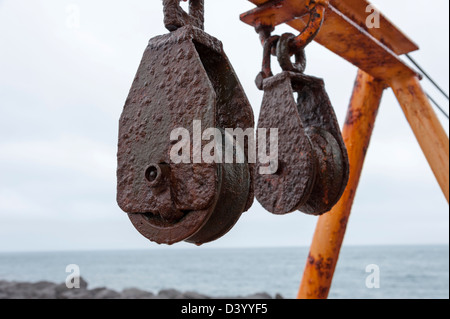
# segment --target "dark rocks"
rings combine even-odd
[[[56,295],[55,284],[49,282],[27,283],[21,283],[0,281],[0,299],[55,299]]]
[[[275,298],[276,300],[280,300],[284,299],[282,295],[280,294],[276,294]]]
[[[244,299],[263,300],[272,299],[272,297],[266,293],[260,293],[243,297],[222,297],[214,298],[194,292],[183,292],[173,289],[161,290],[156,296],[154,293],[134,288],[124,289],[121,293],[107,288],[102,288],[88,289],[88,284],[85,280],[81,278],[80,283],[80,288],[76,289],[68,289],[65,283],[59,284],[43,281],[35,283],[14,282],[0,281],[0,299],[187,299],[191,300],[210,299]],[[282,299],[281,295],[276,295],[276,299]]]
[[[122,295],[122,299],[155,299],[156,297],[153,293],[134,288],[129,288],[131,289],[127,289],[123,290]]]
[[[92,297],[87,299],[119,299],[121,298],[121,294],[115,291],[105,288],[100,288],[89,291],[91,292]]]
[[[242,299],[262,300],[266,300],[273,299],[269,294],[265,293],[256,293],[258,294],[251,295],[244,298]]]
[[[198,300],[206,299],[210,299],[212,298],[195,292],[187,292],[183,294],[183,299]]]
[[[233,299],[252,300],[268,300],[273,299],[269,294],[265,293],[258,293],[254,294],[247,296],[229,297],[231,296],[215,298],[216,299]]]
[[[157,297],[159,299],[183,299],[182,293],[178,291],[173,289],[168,289],[170,290],[164,290],[160,291]]]

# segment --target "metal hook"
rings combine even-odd
[[[310,18],[308,24],[302,32],[292,42],[291,46],[293,51],[295,52],[306,47],[309,43],[313,41],[316,36],[319,32],[324,20],[324,16],[326,8],[329,4],[329,0],[309,0],[306,6],[309,10]]]
[[[323,23],[325,10],[329,3],[329,0],[308,0],[306,6],[308,8],[310,17],[308,24],[301,33],[297,37],[290,33],[283,34],[281,37],[270,36],[275,27],[262,25],[255,29],[260,36],[261,41],[264,47],[263,67],[256,79],[256,85],[261,91],[263,88],[263,81],[272,75],[270,63],[270,56],[275,54],[275,50],[280,65],[283,70],[298,73],[303,73],[306,68],[306,57],[304,49],[317,35]],[[292,63],[290,59],[291,55],[295,55],[296,62]]]
[[[163,0],[164,14],[164,23],[166,28],[171,32],[176,30],[182,27],[187,25],[191,25],[200,29],[204,30],[204,0],[189,0],[189,13],[185,12],[180,5],[180,1],[188,1],[186,0]]]

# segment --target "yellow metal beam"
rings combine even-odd
[[[419,76],[397,56],[419,49],[413,42],[380,13],[380,29],[371,29],[366,26],[366,20],[369,13],[365,10],[370,3],[366,0],[329,0],[322,28],[314,40],[353,64],[360,69],[353,94],[346,123],[343,130],[343,136],[348,149],[351,171],[348,185],[340,201],[331,212],[320,217],[317,226],[298,296],[298,298],[327,298],[343,241],[370,140],[383,91],[389,85],[394,91],[425,155],[448,201],[449,197],[449,143],[447,137],[419,83]],[[255,27],[266,26],[275,26],[286,23],[300,32],[306,27],[308,20],[306,5],[307,0],[249,0],[259,7],[241,15],[241,20]]]
[[[420,84],[418,77],[412,77],[410,78],[398,78],[393,80],[390,84],[416,137],[431,168],[448,202],[449,198],[449,139]]]
[[[387,17],[382,14],[379,10],[375,9],[379,16],[380,20],[380,28],[368,28],[366,24],[367,17],[373,12],[368,12],[368,7],[370,6],[374,8],[372,4],[367,0],[330,0],[330,4],[353,21],[358,25],[365,30],[375,38],[393,51],[398,55],[406,54],[407,53],[418,50],[419,48],[411,39],[397,28]],[[275,1],[267,0],[248,0],[258,6],[260,6],[269,2],[273,3]]]
[[[368,7],[372,5],[368,0],[330,0],[331,5],[353,21],[379,41],[396,53],[394,54],[401,55],[420,49],[409,37],[402,32],[385,16],[378,10],[375,11],[379,16],[380,27],[371,28],[367,27],[366,21],[368,17],[372,12],[367,12]]]
[[[341,199],[331,212],[320,217],[317,226],[306,265],[303,278],[297,299],[327,299],[346,231],[354,200],[359,183],[364,163],[377,116],[383,92],[386,86],[383,82],[377,80],[365,73],[359,70],[345,125],[343,131],[343,137],[347,146],[351,170],[348,185]]]
[[[397,77],[411,77],[417,74],[400,59],[397,54],[381,41],[382,40],[400,52],[403,52],[417,48],[411,41],[404,36],[395,27],[396,32],[372,31],[373,35],[360,25],[362,16],[354,13],[351,18],[330,3],[325,13],[325,19],[322,27],[315,40],[322,45],[372,76],[388,82]],[[263,25],[274,26],[285,23],[301,32],[305,27],[309,17],[299,18],[307,13],[306,4],[307,0],[249,0],[260,6],[241,15],[242,21],[255,27]],[[395,40],[404,41],[403,45],[390,43]],[[344,11],[349,12],[343,5],[339,5]],[[379,40],[373,36],[378,34]],[[359,18],[355,21],[351,19]]]

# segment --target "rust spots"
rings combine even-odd
[[[299,73],[285,71],[277,75],[268,78],[263,81],[264,95],[258,126],[260,128],[278,128],[279,132],[278,151],[278,161],[282,168],[272,175],[255,175],[255,196],[266,210],[275,214],[287,214],[297,210],[310,215],[322,215],[330,211],[334,205],[338,202],[344,191],[348,181],[349,173],[348,155],[331,102],[326,92],[323,80]],[[294,92],[298,94],[297,102],[294,97]],[[258,162],[257,169],[262,165]]]
[[[315,259],[310,253],[308,257],[308,262],[310,265],[314,265],[315,261]]]
[[[352,102],[347,119],[347,125],[344,129],[344,135],[350,149],[351,171],[350,181],[341,201],[330,214],[323,217],[316,230],[315,237],[307,263],[298,297],[303,298],[326,298],[329,292],[327,287],[331,287],[332,278],[337,262],[354,200],[364,159],[364,154],[369,144],[379,104],[384,88],[384,84],[360,70],[358,74],[357,86],[353,93]],[[364,111],[364,118],[360,113]],[[364,105],[359,102],[364,100]],[[313,282],[309,284],[312,277]]]
[[[361,109],[350,108],[348,111],[347,117],[345,122],[346,126],[352,126],[356,123],[360,122],[361,117],[364,116],[364,115],[361,110]]]
[[[286,72],[264,80],[264,96],[257,128],[278,128],[278,162],[283,164],[276,174],[268,175],[258,175],[259,168],[267,165],[258,162],[255,177],[255,195],[264,208],[270,212],[279,215],[293,212],[306,203],[310,195],[315,178],[315,160],[312,146],[304,129],[293,94],[290,73]],[[258,148],[266,146],[258,144]]]
[[[356,82],[355,80],[354,87],[354,92],[359,91],[361,90],[363,77],[364,77],[364,74],[360,72],[358,72]]]
[[[340,231],[341,233],[345,233],[346,229],[348,224],[349,218],[348,216],[345,216],[341,218],[339,222],[340,227]]]
[[[308,263],[315,271],[320,278],[324,278],[328,279],[332,278],[333,273],[334,269],[334,259],[332,258],[325,258],[321,255],[320,255],[316,258],[311,253],[308,257]]]
[[[319,299],[327,299],[328,297],[330,288],[328,287],[321,287],[323,286],[319,287],[317,296],[318,296]]]
[[[416,87],[412,85],[408,85],[408,87],[407,88],[412,98],[415,98],[417,94],[416,89]]]
[[[175,129],[184,128],[191,140],[194,134],[193,122],[198,120],[203,128],[229,129],[254,127],[253,112],[238,80],[222,48],[221,42],[197,28],[185,26],[171,33],[151,39],[143,57],[120,120],[117,180],[117,200],[119,205],[129,216],[132,223],[141,234],[150,240],[162,244],[173,244],[183,240],[195,244],[202,244],[218,239],[229,231],[253,202],[253,164],[247,163],[240,164],[172,163],[170,154],[173,146],[171,136]],[[189,146],[190,154],[194,154],[192,142]]]

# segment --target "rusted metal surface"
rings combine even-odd
[[[306,47],[317,35],[323,23],[324,19],[325,10],[328,5],[328,0],[307,0],[306,7],[309,12],[309,20],[307,25],[305,28],[295,40],[294,45],[296,49],[302,49]]]
[[[261,35],[261,37],[263,40],[263,60],[262,71],[258,75],[255,81],[256,85],[259,90],[264,90],[264,80],[268,78],[273,76],[271,68],[271,59],[272,49],[278,42],[280,38],[279,36],[270,36],[270,34],[264,34],[265,32],[264,30]]]
[[[409,37],[402,32],[384,15],[372,5],[375,10],[380,20],[380,27],[369,28],[367,25],[367,20],[370,14],[375,14],[367,8],[372,4],[366,0],[330,0],[330,4],[350,19],[376,39],[391,50],[397,55],[401,55],[418,50],[420,48]]]
[[[303,126],[294,97],[294,92],[292,86],[292,78],[296,74],[285,72],[264,81],[264,96],[257,128],[278,128],[278,171],[274,174],[267,175],[255,174],[255,195],[257,199],[265,209],[274,214],[286,214],[294,211],[306,203],[310,196],[315,179],[316,169],[316,164],[312,146]],[[262,165],[257,163],[257,173]],[[258,145],[258,147],[265,147],[265,145]]]
[[[360,26],[361,21],[355,21],[348,17],[330,2],[325,12],[323,25],[315,38],[317,42],[361,69],[375,77],[387,81],[400,76],[410,77],[415,76],[416,72],[406,65],[389,47],[398,48],[399,53],[417,48],[396,28],[395,36],[382,37],[385,33],[390,35],[389,31],[378,30],[378,39],[366,29]],[[261,1],[251,0],[260,7],[241,15],[241,20],[255,27],[268,26],[274,26],[285,23],[299,31],[303,31],[308,24],[308,10],[306,6],[308,0],[279,0]],[[402,40],[408,45],[400,47],[393,46],[389,39]],[[381,40],[391,45],[386,47]],[[389,25],[391,29],[396,27]],[[388,27],[383,26],[383,30]]]
[[[297,48],[293,51],[295,58],[295,63],[292,63],[291,56],[292,48],[295,48],[295,44],[297,39],[293,34],[289,33],[284,33],[280,38],[278,42],[276,50],[278,62],[279,62],[280,66],[284,71],[295,72],[300,74],[304,72],[306,68],[306,56],[304,51],[304,47]]]
[[[317,159],[316,178],[312,192],[306,204],[302,206],[299,210],[305,213],[316,215],[320,215],[330,211],[339,200],[343,193],[347,184],[349,175],[349,167],[347,150],[343,140],[337,118],[328,96],[325,90],[324,80],[308,76],[303,76],[294,82],[294,86],[298,89],[298,111],[314,148],[315,154]]]
[[[187,13],[183,10],[179,4],[181,0],[163,0],[164,12],[164,23],[166,27],[169,31],[174,31],[179,28],[190,25],[198,28],[204,30],[204,0],[189,0],[189,13]]]
[[[326,213],[337,203],[345,188],[348,178],[349,170],[347,153],[333,109],[324,88],[323,80],[293,72],[284,72],[264,81],[264,97],[258,124],[258,128],[275,127],[279,129],[279,144],[278,148],[279,160],[279,171],[272,175],[263,175],[257,174],[255,178],[255,195],[259,202],[269,211],[275,214],[284,214],[299,210],[307,214],[318,215]],[[294,92],[299,94],[298,102],[294,98]]]
[[[436,117],[419,83],[420,76],[399,59],[398,55],[418,50],[418,46],[414,43],[378,11],[372,12],[368,11],[370,2],[366,0],[329,0],[322,27],[315,38],[316,41],[356,66],[360,69],[356,83],[343,132],[344,139],[348,149],[349,159],[351,169],[348,184],[338,204],[327,215],[320,216],[298,295],[298,299],[324,299],[328,297],[330,289],[360,178],[365,158],[369,145],[383,92],[388,84],[392,87],[435,175],[448,201],[449,197],[449,146],[448,137]],[[280,24],[286,23],[295,29],[301,31],[308,27],[306,0],[248,0],[259,7],[241,15],[241,20],[260,30],[270,30]],[[380,19],[380,28],[370,28],[366,23],[370,13],[377,14]]]
[[[291,1],[287,2],[283,0],[259,1],[255,1],[251,0],[251,2],[255,3],[258,7],[242,14],[240,17],[243,22],[255,27],[264,26],[270,26],[274,27],[281,24],[291,21],[299,17],[304,17],[308,15],[309,11],[305,3],[309,0]]]
[[[296,62],[292,63],[290,59],[292,49],[297,38],[292,34],[284,34],[280,37],[268,37],[264,46],[263,70],[257,77],[257,86],[264,89],[264,96],[257,128],[278,128],[278,170],[275,174],[267,175],[255,174],[255,196],[265,209],[275,214],[286,214],[298,210],[308,214],[319,215],[326,213],[337,203],[345,188],[349,172],[348,157],[333,108],[326,92],[323,80],[302,74],[306,66],[306,56],[303,48],[295,50]],[[275,46],[279,63],[284,72],[273,77],[270,68],[270,54]],[[309,38],[303,37],[307,43],[315,35],[309,32]],[[298,93],[298,101],[294,100],[294,93]],[[264,164],[258,163],[257,172]],[[267,147],[258,143],[258,154],[260,147]]]
[[[298,296],[299,299],[326,299],[329,293],[335,269],[338,262],[341,247],[343,242],[353,203],[359,183],[364,162],[369,145],[383,92],[386,85],[382,82],[361,71],[359,71],[343,131],[343,137],[347,146],[351,170],[348,185],[341,199],[331,212],[320,217],[317,226],[304,273]]]
[[[424,154],[444,194],[445,198],[449,201],[449,139],[430,103],[428,98],[423,90],[417,77],[412,77],[408,78],[402,78],[394,79],[390,84],[396,96]]]
[[[201,121],[202,131],[208,128],[254,128],[253,113],[245,94],[224,52],[221,43],[198,28],[191,26],[190,22],[185,26],[176,26],[176,30],[168,34],[151,39],[145,52],[120,119],[118,162],[118,190],[117,199],[120,207],[128,214],[134,226],[149,240],[162,244],[173,244],[183,240],[199,245],[219,238],[231,229],[243,212],[249,209],[253,201],[253,166],[249,164],[218,164],[194,163],[194,143],[189,143],[190,163],[175,164],[171,162],[170,151],[175,142],[170,141],[171,132],[175,129],[182,128],[189,130],[190,142],[194,139],[193,120]],[[166,21],[172,21],[170,10],[166,12]],[[174,1],[164,1],[168,6],[174,5]],[[190,5],[198,4],[204,1],[194,1]],[[202,149],[209,141],[202,141]]]
[[[380,19],[380,28],[369,28],[366,23],[368,17],[371,12],[368,12],[368,6],[372,4],[366,0],[329,0],[328,2],[335,8],[356,24],[367,32],[373,37],[398,55],[406,54],[419,49],[416,43],[415,43],[406,35],[402,32],[384,15],[378,10],[375,10]],[[284,22],[280,22],[283,23],[292,20],[291,16],[295,18],[303,15],[297,6],[292,6],[291,10],[280,10],[284,16]],[[265,5],[268,7],[279,6],[282,1],[262,0],[248,0],[259,7]],[[282,5],[291,6],[291,3],[287,3]],[[268,20],[272,22],[277,20]],[[253,25],[253,23],[246,22],[248,23]],[[272,18],[274,19],[275,13]]]

